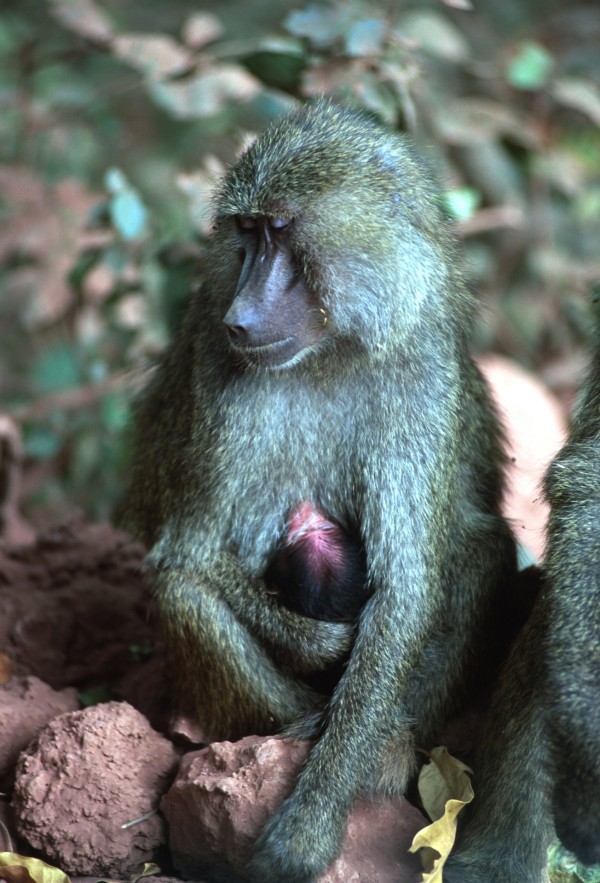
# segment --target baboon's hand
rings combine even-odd
[[[593,766],[591,762],[584,782],[570,770],[560,776],[554,792],[554,818],[557,835],[563,844],[576,855],[581,862],[591,865],[600,862],[600,845],[598,841],[598,817],[595,811],[598,806],[598,780],[592,773]]]
[[[251,879],[261,883],[311,883],[324,873],[339,854],[344,838],[347,814],[344,810],[332,816],[318,799],[303,801],[296,792],[285,802],[264,827],[256,843],[254,855],[247,869]]]

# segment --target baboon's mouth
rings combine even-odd
[[[282,368],[295,359],[302,349],[293,335],[282,339],[263,344],[252,346],[244,345],[240,346],[232,343],[232,348],[244,361],[252,365],[264,367]]]

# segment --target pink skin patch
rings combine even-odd
[[[330,521],[317,509],[308,502],[303,502],[291,513],[288,524],[288,533],[286,545],[300,547],[304,554],[309,568],[317,578],[325,577],[328,571],[341,569],[343,562],[343,556],[340,540],[340,528]]]

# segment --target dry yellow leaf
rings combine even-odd
[[[62,871],[38,859],[26,857],[12,852],[1,852],[0,857],[0,879],[12,883],[70,883],[69,877]]]
[[[415,835],[409,851],[414,852],[421,849],[420,856],[424,869],[421,883],[443,883],[443,867],[454,845],[456,835],[457,817],[462,808],[473,799],[473,792],[469,775],[470,769],[458,759],[449,754],[444,747],[437,747],[429,754],[430,762],[422,768],[419,778],[419,792],[424,806],[428,814],[433,821]]]
[[[156,875],[161,873],[161,870],[159,866],[153,863],[144,863],[143,867],[141,871],[135,874],[130,877],[129,883],[138,883],[139,880],[146,876],[151,876]]]
[[[424,808],[432,821],[439,819],[444,815],[445,804],[449,800],[454,799],[468,803],[473,797],[470,775],[472,771],[466,764],[449,754],[445,746],[440,746],[433,749],[428,755],[431,762],[423,766],[419,776],[418,789]]]

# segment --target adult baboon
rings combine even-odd
[[[548,719],[554,776],[552,801],[557,833],[563,843],[585,863],[600,863],[600,309],[596,301],[596,346],[591,372],[566,445],[555,460],[546,478],[545,489],[551,508],[546,566],[548,585],[548,630],[546,646],[548,665]]]
[[[319,736],[293,793],[262,831],[248,874],[262,881],[311,881],[338,855],[348,814],[357,795],[377,789],[402,792],[414,767],[414,746],[427,744],[477,680],[484,679],[497,661],[506,590],[515,572],[514,540],[500,513],[503,459],[497,422],[485,385],[467,350],[474,304],[461,279],[452,238],[433,183],[407,141],[358,112],[321,99],[269,127],[228,173],[218,195],[207,282],[190,304],[181,329],[138,406],[136,448],[125,520],[148,544],[178,707],[197,717],[209,739],[234,739],[246,734],[275,732],[286,726]],[[290,611],[266,593],[262,575],[286,531],[286,515],[305,499],[358,540],[364,550],[369,597],[355,624],[318,621]],[[349,658],[331,695],[318,695],[306,682],[311,677]]]
[[[473,883],[482,879],[490,883],[538,883],[545,878],[547,850],[554,822],[559,839],[585,863],[600,862],[600,311],[596,303],[596,344],[591,370],[567,442],[549,468],[543,487],[551,508],[543,585],[531,616],[504,666],[481,748],[475,761],[477,799],[467,812],[461,839],[444,872],[444,883]]]

